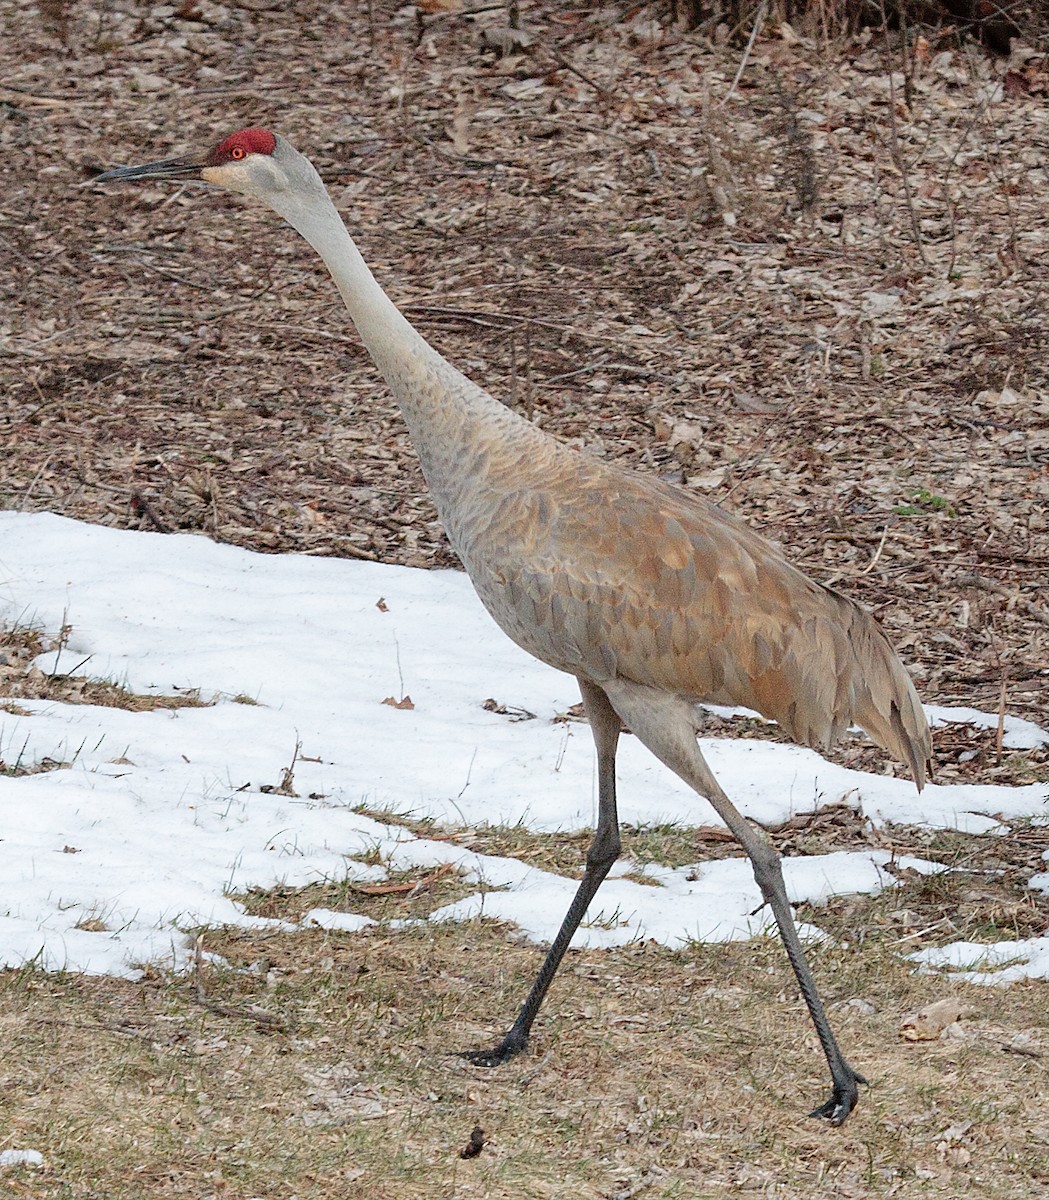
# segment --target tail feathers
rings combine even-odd
[[[909,764],[918,790],[922,790],[926,780],[926,769],[931,775],[932,755],[931,737],[924,713],[919,706],[921,729],[916,729],[912,720],[910,729],[905,723],[899,710],[894,703],[891,709],[890,722],[897,739],[897,745],[901,746]]]
[[[932,744],[928,723],[911,679],[880,628],[869,618],[869,637],[864,639],[869,661],[863,664],[860,694],[856,699],[853,718],[875,741],[909,765],[919,792],[924,787],[927,770],[931,773]]]

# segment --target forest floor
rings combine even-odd
[[[1047,58],[1018,42],[1007,61],[951,36],[824,38],[819,31],[768,22],[746,53],[749,30],[680,30],[655,6],[523,3],[517,31],[500,7],[425,0],[416,7],[254,1],[141,4],[0,3],[0,505],[126,527],[195,532],[265,551],[351,556],[422,567],[454,565],[402,422],[311,249],[265,210],[192,186],[84,186],[98,168],[204,149],[239,126],[272,126],[315,160],[373,270],[413,323],[468,375],[569,443],[678,483],[759,525],[805,570],[872,607],[909,664],[924,699],[1049,722],[1049,378],[1044,311],[1049,270]],[[839,941],[816,952],[847,1044],[876,1085],[841,1132],[798,1116],[820,1098],[819,1061],[775,945],[573,954],[532,1055],[492,1076],[440,1055],[446,1040],[476,1044],[479,1007],[498,1025],[524,989],[535,955],[490,926],[295,940],[218,931],[206,943],[234,967],[265,962],[262,973],[204,970],[196,982],[148,978],[141,984],[11,973],[0,978],[4,1119],[0,1147],[46,1141],[48,1167],[7,1173],[9,1195],[41,1197],[645,1196],[1028,1196],[1049,1185],[1044,983],[989,993],[950,984],[971,1008],[968,1037],[917,1044],[899,1036],[900,1014],[943,993],[890,952],[903,910],[968,932],[1041,919],[1023,882],[1047,841],[1034,826],[996,859],[1008,884],[978,901],[947,891],[838,905]],[[1046,749],[1003,754],[992,731],[957,725],[937,736],[940,778],[1020,784],[1049,776]],[[475,1159],[458,1158],[475,1118],[491,1142]],[[946,861],[988,852],[976,843],[938,846]],[[279,1017],[252,1020],[253,988]]]

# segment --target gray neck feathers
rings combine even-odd
[[[450,364],[408,322],[378,284],[353,241],[312,164],[302,159],[312,178],[303,181],[307,186],[286,190],[266,200],[311,244],[326,264],[365,345],[399,403],[436,504],[453,544],[461,551],[460,508],[469,507],[467,497],[492,480],[496,457],[505,453],[506,444],[516,444],[522,456],[533,455],[547,436],[489,395]]]

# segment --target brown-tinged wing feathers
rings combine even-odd
[[[500,507],[514,536],[501,539],[497,519],[491,537],[478,540],[478,557],[467,565],[484,602],[511,637],[543,661],[599,682],[616,677],[698,700],[750,707],[777,721],[799,742],[826,750],[851,723],[859,724],[879,743],[909,765],[920,788],[931,748],[927,725],[911,680],[874,618],[853,601],[818,584],[788,564],[767,540],[737,519],[679,490],[573,453],[569,472],[558,480],[556,511],[538,511],[538,492],[523,488]]]

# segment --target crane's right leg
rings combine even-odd
[[[608,698],[627,726],[660,760],[711,803],[750,858],[756,882],[772,912],[828,1062],[833,1088],[831,1097],[809,1115],[826,1118],[833,1124],[841,1125],[858,1101],[858,1084],[867,1081],[848,1064],[836,1043],[796,928],[783,880],[779,856],[762,830],[750,824],[733,805],[712,774],[696,743],[696,727],[691,705],[683,698],[618,679],[602,685]]]
[[[599,805],[597,830],[588,852],[584,874],[567,913],[515,1022],[500,1043],[491,1049],[460,1052],[462,1057],[477,1065],[493,1066],[503,1064],[526,1047],[531,1027],[562,959],[590,903],[621,850],[615,790],[615,756],[621,725],[619,716],[600,687],[584,679],[578,680],[597,750]]]

